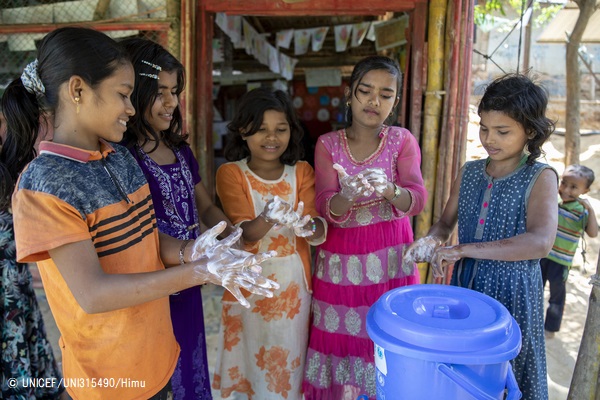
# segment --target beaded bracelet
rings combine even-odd
[[[312,235],[314,235],[316,231],[317,228],[315,220],[312,218],[308,221],[312,224],[311,227]]]
[[[184,255],[185,249],[190,242],[192,242],[192,240],[186,240],[181,244],[179,252],[179,258],[180,264],[185,264]]]

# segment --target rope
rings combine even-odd
[[[473,51],[481,56],[485,59],[491,61],[495,65],[504,73],[506,73],[492,58],[494,54],[503,44],[514,31],[520,23],[520,29],[522,33],[523,25],[522,22],[524,15],[524,9],[528,9],[532,6],[533,0],[528,0],[527,8],[524,7],[525,1],[523,0],[522,5],[521,14],[519,19],[505,36],[495,49],[488,55],[483,54],[475,49]],[[521,53],[522,41],[522,34],[521,34],[519,38],[518,53],[517,70],[517,74],[519,71],[520,57]]]
[[[525,0],[522,0],[521,4],[520,29],[519,36],[518,49],[517,66],[516,71],[518,75],[519,71],[520,61],[521,56],[521,52],[523,33],[523,24],[522,22],[524,14],[524,10]]]

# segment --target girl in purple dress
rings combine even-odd
[[[423,209],[426,199],[426,192],[420,170],[421,155],[417,141],[407,129],[383,125],[398,104],[402,77],[397,64],[387,57],[373,56],[364,59],[355,66],[346,93],[348,112],[348,124],[345,129],[325,134],[319,138],[315,149],[316,197],[316,210],[328,220],[329,228],[326,241],[317,250],[313,280],[313,317],[303,387],[306,400],[320,399],[324,400],[355,399],[361,395],[375,399],[374,345],[366,333],[366,315],[369,308],[382,294],[394,288],[419,283],[419,275],[415,263],[403,265],[401,261],[403,248],[414,241],[409,217],[417,214]]]
[[[201,180],[197,161],[185,140],[188,136],[181,134],[182,118],[179,106],[179,97],[184,87],[184,69],[182,64],[159,44],[146,39],[134,38],[122,42],[131,56],[136,75],[136,83],[131,100],[137,112],[129,121],[124,141],[137,161],[149,182],[159,231],[179,239],[192,240],[200,235],[200,221],[209,228],[222,221],[227,221],[228,227],[222,235],[227,235],[235,229],[222,211],[214,205]],[[198,285],[170,296],[171,317],[176,338],[181,348],[180,358],[172,379],[174,400],[193,399],[212,399],[207,361],[201,290]]]

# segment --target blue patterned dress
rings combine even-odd
[[[502,303],[511,313],[520,327],[522,334],[522,348],[520,353],[512,362],[514,373],[524,400],[547,400],[548,396],[544,331],[543,288],[539,263],[539,259],[516,261],[503,261],[465,258],[455,264],[451,284],[458,286],[467,287],[486,294]],[[508,175],[500,178],[493,178],[486,173],[486,159],[466,162],[460,186],[458,212],[458,235],[460,244],[496,241],[526,233],[527,207],[530,193],[541,172],[550,166],[537,162],[532,165],[522,165]]]
[[[57,382],[61,379],[62,375],[56,364],[51,346],[47,339],[42,316],[36,297],[32,282],[32,276],[26,263],[17,263],[12,214],[6,211],[0,211],[0,309],[2,316],[0,323],[0,352],[1,356],[0,363],[1,378],[0,399],[15,400],[55,399],[66,389],[57,385],[49,387],[18,384],[15,388],[10,382],[11,378],[22,379],[55,378]]]

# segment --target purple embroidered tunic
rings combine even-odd
[[[189,146],[184,145],[174,151],[178,162],[171,164],[159,165],[137,146],[130,150],[140,166],[149,184],[159,231],[179,239],[196,239],[200,233],[198,214],[194,194],[194,188],[201,180],[198,170],[198,165]],[[170,296],[171,317],[176,338],[181,348],[180,359],[171,380],[175,400],[192,399],[212,399],[206,352],[206,343],[201,292],[200,287],[194,287]]]

